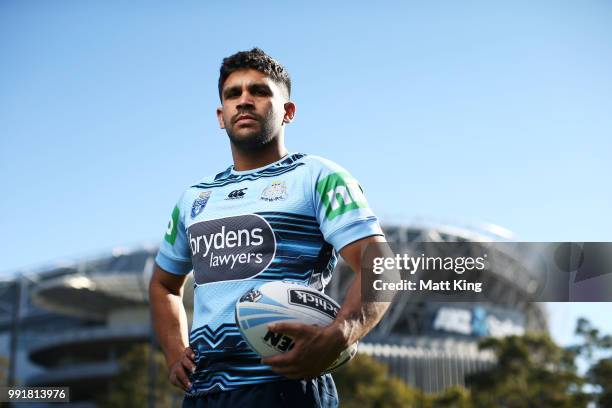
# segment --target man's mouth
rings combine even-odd
[[[246,114],[242,115],[239,115],[236,119],[235,123],[246,123],[250,121],[256,121],[256,119],[254,116]]]

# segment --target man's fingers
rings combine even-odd
[[[176,374],[176,377],[181,387],[182,388],[186,391],[190,386],[190,382],[183,370],[179,370]]]
[[[183,356],[177,361],[173,365],[170,369],[170,373],[169,378],[171,383],[179,388],[183,389],[184,391],[188,391],[192,384],[190,383],[189,374],[194,372],[196,367],[194,360],[195,358],[195,354],[191,348],[188,347],[183,350]]]
[[[177,376],[174,376],[174,380],[171,381],[172,385],[184,391],[188,391],[187,390],[186,386],[181,383],[176,377]]]
[[[179,381],[175,373],[171,373],[169,377],[171,384],[181,389],[184,389],[184,385]]]
[[[262,363],[268,365],[275,367],[284,367],[295,364],[298,354],[295,349],[291,350],[291,351],[273,356],[267,357],[262,359]]]
[[[305,324],[297,323],[275,323],[267,326],[269,330],[275,333],[282,333],[294,337],[302,337],[307,334],[312,334],[316,329],[314,326]]]
[[[182,366],[177,366],[173,371],[171,375],[171,382],[180,388],[184,389],[186,391],[192,386]]]
[[[196,366],[192,359],[191,359],[186,356],[180,360],[182,365],[187,371],[187,372],[192,373],[195,371]]]

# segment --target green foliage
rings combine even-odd
[[[581,343],[570,348],[578,354],[589,360],[593,360],[596,350],[607,350],[612,349],[612,335],[601,335],[598,329],[593,326],[586,318],[579,318],[576,325],[575,334],[583,339]]]
[[[590,368],[587,375],[589,382],[600,387],[601,387],[601,393],[596,397],[601,407],[612,407],[612,358],[602,358]]]
[[[612,349],[612,336],[608,335],[602,335],[597,328],[593,327],[588,320],[582,318],[578,320],[575,334],[582,339],[581,343],[572,347],[575,352],[587,360],[590,364],[590,368],[587,372],[586,377],[589,383],[599,388],[600,392],[596,393],[594,397],[600,407],[612,407],[612,358],[609,357],[596,360],[595,356],[605,351]]]
[[[600,351],[612,349],[612,338],[608,335],[603,335],[585,319],[579,319],[575,333],[583,339],[580,344],[565,349],[559,346],[546,334],[530,334],[500,338],[487,338],[480,341],[479,349],[492,351],[497,359],[497,364],[488,370],[470,375],[466,379],[467,389],[462,387],[451,387],[438,394],[427,395],[388,374],[388,367],[371,357],[360,354],[350,363],[335,372],[334,377],[343,408],[553,408],[586,408],[590,402],[597,402],[600,408],[612,407],[612,358],[593,359]],[[135,347],[121,359],[121,373],[112,381],[111,390],[100,399],[101,407],[147,407],[148,397],[149,345],[140,345]],[[160,351],[154,350],[156,376],[154,398],[158,407],[177,407],[181,405],[183,393],[169,383],[164,358]],[[587,358],[592,363],[585,377],[578,375],[575,361],[577,357]],[[594,385],[597,392],[590,394],[583,391],[585,383]]]
[[[469,376],[466,381],[472,392],[472,399],[475,407],[539,408],[544,407],[575,408],[586,407],[589,397],[580,390],[585,381],[577,374],[574,362],[575,353],[559,347],[546,334],[528,334],[523,336],[512,336],[504,338],[488,338],[479,344],[480,349],[493,351],[498,361],[497,365],[488,370]]]
[[[368,356],[360,355],[343,369],[334,374],[342,406],[351,408],[388,407],[439,408],[489,408],[493,407],[516,408],[586,408],[592,397],[581,390],[586,381],[577,374],[575,362],[576,352],[559,347],[546,334],[529,334],[522,336],[512,336],[504,338],[487,338],[480,342],[480,349],[494,352],[498,362],[495,366],[488,370],[467,377],[468,390],[462,387],[452,387],[439,394],[425,395],[421,392],[388,375],[388,370],[385,365]],[[600,383],[608,381],[612,391],[612,361],[607,361],[607,365],[601,364],[598,371],[592,371],[593,378],[597,378]]]
[[[354,360],[342,368],[333,373],[342,408],[401,408],[422,406],[423,404],[421,392],[407,385],[400,380],[387,375],[387,366],[366,355],[359,354]]]
[[[111,382],[109,392],[99,396],[98,401],[100,407],[107,408],[125,407],[142,408],[148,407],[149,395],[149,362],[151,347],[147,344],[141,344],[135,346],[119,359],[120,372]],[[168,372],[163,354],[157,349],[153,349],[153,357],[155,369],[154,398],[156,407],[180,407],[183,399],[183,392],[171,384],[168,379]]]
[[[430,401],[427,406],[427,408],[471,408],[475,405],[473,405],[470,391],[462,387],[456,386],[447,388],[443,393],[429,397]]]

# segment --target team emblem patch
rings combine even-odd
[[[261,200],[267,201],[271,202],[281,200],[285,200],[288,196],[286,183],[283,181],[276,181],[264,189],[261,195]]]
[[[212,191],[206,191],[200,193],[193,203],[191,212],[191,216],[192,220],[194,218],[202,212],[206,205],[212,193]]]

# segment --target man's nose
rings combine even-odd
[[[244,92],[243,91],[239,99],[237,107],[240,108],[250,107],[254,106],[252,95],[247,91]]]

